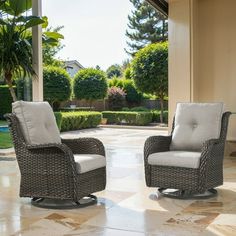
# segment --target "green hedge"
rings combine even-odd
[[[152,116],[152,122],[155,122],[160,123],[160,112],[161,114],[160,110],[151,110]],[[164,111],[163,114],[163,121],[164,123],[168,123],[168,111]]]
[[[118,124],[125,123],[129,125],[147,125],[152,122],[152,113],[150,112],[135,112],[117,111],[104,111],[103,113],[102,111],[103,118],[107,118],[107,123],[110,124]]]
[[[54,112],[54,113],[56,120],[57,125],[59,129],[60,130],[61,130],[62,120],[62,113],[60,112]]]
[[[59,111],[64,112],[69,112],[84,111],[89,111],[94,110],[94,107],[77,107],[73,108],[69,107],[64,107],[59,109],[61,110]]]
[[[13,101],[7,85],[1,85],[0,88],[0,118],[2,119],[4,114],[6,113],[10,113],[12,109],[12,106],[11,105]]]
[[[129,108],[127,107],[122,108],[122,111],[129,111],[144,112],[150,112],[150,110],[149,109],[145,107],[140,106],[138,107]]]
[[[102,116],[101,117],[101,113],[97,112],[61,112],[60,111],[61,117],[57,114],[60,112],[57,113],[56,114],[56,118],[58,123],[58,127],[60,127],[60,130],[63,131],[77,130],[80,129],[96,127],[100,124]],[[60,124],[61,123],[61,127],[59,126]],[[60,121],[61,118],[61,122]]]

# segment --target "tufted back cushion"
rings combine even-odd
[[[46,102],[33,102],[17,101],[12,104],[12,110],[15,114],[19,120],[21,129],[26,142],[29,144],[40,144],[57,143],[61,143],[60,134],[56,122],[54,114],[50,105]]]
[[[223,103],[178,103],[175,116],[175,120],[174,129],[172,135],[172,141],[170,146],[170,150],[181,150],[200,151],[204,142],[209,139],[219,138],[221,126],[221,121],[223,110]]]

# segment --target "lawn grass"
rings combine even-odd
[[[12,141],[11,140],[10,133],[8,132],[0,132],[0,149],[10,148],[13,147]]]
[[[7,121],[3,120],[0,120],[0,126],[7,125]]]

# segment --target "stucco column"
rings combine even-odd
[[[43,26],[39,25],[38,26],[34,26],[32,30],[32,34],[33,54],[33,64],[34,70],[36,74],[33,78],[32,85],[32,90],[33,101],[43,101],[43,75],[42,54],[42,27]],[[33,15],[38,16],[42,16],[42,0],[32,0],[32,11]]]
[[[191,102],[195,100],[195,87],[194,70],[196,70],[195,63],[195,56],[193,52],[195,45],[193,38],[194,28],[195,6],[193,0],[169,0],[169,16],[168,20],[169,36],[169,99],[169,131],[171,131],[172,121],[176,108],[176,103],[181,102]]]

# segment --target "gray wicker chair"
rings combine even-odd
[[[149,187],[157,187],[160,194],[167,197],[187,199],[192,198],[205,198],[213,196],[217,194],[217,192],[214,188],[223,184],[223,165],[224,149],[229,117],[231,113],[226,111],[222,116],[219,138],[215,139],[206,140],[202,146],[199,157],[200,157],[198,168],[188,168],[179,166],[163,165],[164,164],[154,165],[150,164],[149,158],[151,154],[158,153],[166,154],[170,153],[170,148],[173,136],[173,132],[175,128],[175,120],[173,123],[172,131],[170,136],[153,136],[148,138],[145,143],[144,150],[144,160],[146,184]]]
[[[9,127],[12,138],[21,175],[20,192],[20,197],[28,197],[32,198],[32,204],[39,207],[50,208],[73,208],[96,204],[96,197],[90,194],[95,192],[104,190],[106,185],[106,167],[103,167],[83,173],[79,173],[74,158],[74,154],[97,154],[105,157],[104,145],[98,140],[94,138],[82,138],[65,140],[61,140],[63,143],[56,143],[35,145],[31,145],[26,142],[20,126],[19,121],[15,114],[7,114],[5,117],[9,123]]]

